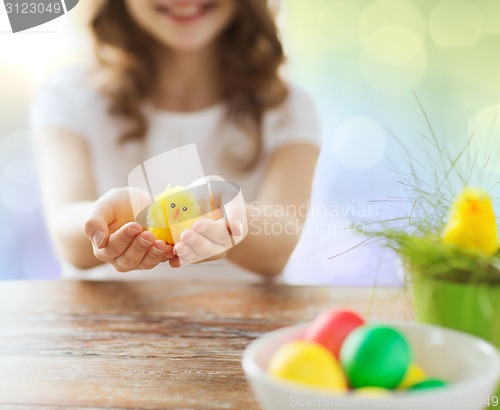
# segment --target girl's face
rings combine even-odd
[[[173,50],[181,52],[201,50],[211,44],[233,19],[236,12],[236,5],[234,0],[126,0],[126,7],[132,19],[144,30],[165,46]]]

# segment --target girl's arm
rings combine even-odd
[[[90,159],[86,144],[83,139],[71,132],[63,130],[47,128],[37,132],[36,140],[36,152],[38,164],[41,190],[48,229],[59,257],[80,268],[86,268],[95,266],[99,263],[93,256],[92,247],[81,231],[84,221],[96,197],[95,190],[91,180]]]
[[[135,222],[131,208],[128,188],[111,190],[96,202],[97,197],[88,149],[84,139],[70,131],[56,128],[47,128],[38,130],[36,151],[40,174],[40,182],[48,229],[59,257],[82,269],[90,268],[106,262],[113,264],[120,271],[154,267],[172,252],[163,241],[156,241],[150,232],[142,232],[142,227]],[[89,238],[94,240],[94,247]]]
[[[314,171],[319,153],[319,147],[307,144],[290,144],[280,148],[273,154],[265,177],[255,202],[247,204],[248,234],[242,242],[228,252],[227,258],[245,268],[266,275],[275,275],[280,273],[285,266],[299,239],[302,227],[306,218],[306,210],[309,202]]]
[[[223,219],[215,221],[206,218],[194,223],[192,229],[184,230],[180,237],[181,241],[175,245],[174,251],[179,257],[170,260],[170,266],[179,266],[184,262],[198,262],[219,259],[225,256],[242,267],[264,275],[272,276],[280,273],[287,262],[299,239],[302,225],[305,221],[313,174],[320,149],[312,145],[300,143],[287,145],[277,150],[272,157],[256,202],[234,207],[228,216],[229,228]],[[243,235],[241,221],[244,217],[246,207],[248,234],[235,248],[228,242],[228,228],[240,241]]]

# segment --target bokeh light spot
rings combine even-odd
[[[471,140],[471,155],[476,158],[478,170],[483,170],[494,173],[500,173],[500,103],[485,108],[476,115],[473,119],[471,129],[474,133]]]
[[[333,138],[333,152],[335,157],[339,163],[348,168],[358,170],[368,169],[376,164],[383,158],[385,151],[386,139],[385,132],[377,123],[370,119],[359,117],[349,119],[341,124],[337,129]]]
[[[423,41],[425,41],[427,29],[425,20],[421,12],[412,2],[405,0],[379,0],[367,7],[364,11],[360,19],[360,33],[363,40],[367,39],[375,32],[388,26],[392,26],[404,28],[413,32]]]
[[[19,159],[11,162],[4,167],[0,176],[0,193],[2,201],[7,208],[16,212],[29,213],[37,210],[40,206],[40,200],[37,189],[37,180],[35,167],[32,161]]]
[[[313,8],[310,2],[299,0],[290,0],[287,4],[287,11],[289,16],[287,32],[291,47],[302,56],[319,55],[328,51],[343,50],[357,47],[359,43],[358,33],[359,21],[362,11],[360,6],[349,0],[341,0],[315,1]]]
[[[362,46],[360,60],[360,68],[363,75],[373,88],[387,94],[400,94],[407,93],[421,81],[427,69],[428,63],[427,52],[420,38],[413,32],[403,28],[391,26],[380,29],[364,40]]]
[[[492,34],[500,34],[500,1],[496,0],[476,0],[476,3],[481,13],[482,21],[482,25],[483,33]]]
[[[416,58],[422,52],[423,45],[419,38],[411,31],[395,27],[387,27],[373,33],[371,37],[363,42],[363,52],[370,58],[379,63],[390,65],[402,65]]]
[[[324,42],[324,50],[339,50],[350,49],[358,46],[359,42],[359,22],[362,11],[360,6],[349,0],[333,0],[319,12],[317,29],[321,34],[321,42]]]
[[[31,143],[28,132],[20,129],[19,131],[13,132],[5,136],[0,135],[0,169],[12,162],[13,159],[28,159],[32,157]]]
[[[480,11],[478,7],[474,2],[461,0],[444,0],[436,5],[431,12],[429,23],[429,33],[436,45],[444,47],[452,47],[469,46],[474,44],[478,41],[482,34],[482,19]]]

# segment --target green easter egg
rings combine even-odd
[[[433,379],[428,379],[419,383],[416,384],[410,387],[410,391],[414,391],[432,389],[439,388],[447,386],[447,384],[444,380],[437,379],[431,378]]]
[[[399,385],[405,376],[412,361],[412,354],[409,344],[404,336],[396,329],[385,326],[362,326],[352,332],[345,341],[340,352],[340,362],[352,387],[356,389],[366,387],[378,387],[388,389],[394,389]]]

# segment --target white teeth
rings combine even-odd
[[[187,5],[183,6],[169,7],[169,14],[170,14],[175,17],[182,17],[186,18],[189,17],[193,17],[199,14],[203,11],[203,7],[202,6],[194,5]]]

